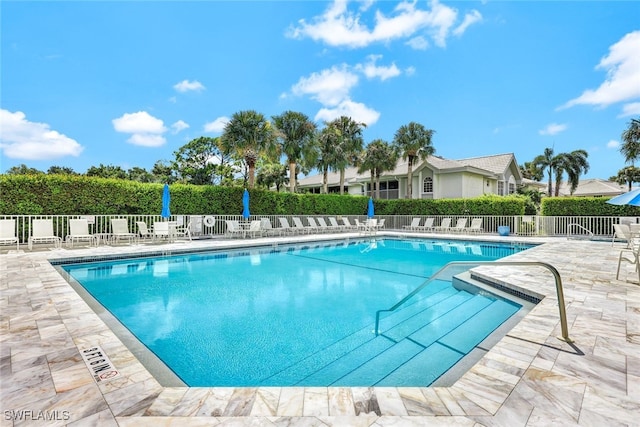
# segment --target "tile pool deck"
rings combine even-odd
[[[571,344],[558,340],[560,326],[553,276],[541,267],[483,267],[482,275],[545,295],[544,299],[476,364],[450,387],[352,387],[303,387],[209,388],[163,387],[47,261],[60,258],[248,245],[257,242],[266,243],[315,240],[318,236],[290,238],[265,238],[249,240],[208,240],[160,245],[141,245],[30,251],[3,251],[0,257],[0,397],[2,413],[0,427],[13,425],[128,426],[226,426],[230,425],[337,426],[421,426],[425,425],[488,426],[547,426],[551,425],[622,426],[640,425],[640,288],[633,265],[626,263],[620,281],[615,279],[620,244],[560,239],[529,239],[482,236],[469,238],[546,242],[530,250],[511,256],[508,260],[549,262],[559,270],[563,281]],[[99,344],[120,372],[120,376],[97,385],[79,354],[79,349]]]

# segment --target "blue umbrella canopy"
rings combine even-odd
[[[640,188],[631,191],[617,196],[610,199],[605,203],[616,205],[623,205],[640,206]]]
[[[165,184],[163,189],[162,202],[162,209],[161,216],[164,218],[168,218],[171,216],[170,209],[170,198],[169,185]]]
[[[249,204],[249,193],[247,189],[245,189],[243,195],[243,210],[242,214],[245,219],[247,219],[250,217]]]
[[[369,218],[373,218],[374,214],[374,206],[372,198],[369,198],[368,205],[367,217]]]

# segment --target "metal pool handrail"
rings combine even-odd
[[[375,332],[376,336],[379,335],[379,328],[380,314],[383,312],[390,312],[394,311],[408,300],[418,293],[443,271],[453,266],[461,266],[465,265],[472,266],[488,265],[493,266],[538,266],[546,268],[553,274],[555,281],[561,327],[562,332],[562,336],[557,338],[568,343],[574,342],[569,336],[563,290],[561,277],[557,269],[548,263],[536,261],[478,261],[474,262],[466,261],[454,261],[447,264],[400,301],[388,309],[382,310],[378,310],[376,313]]]
[[[568,238],[571,234],[570,233],[572,227],[576,227],[577,228],[585,231],[588,233],[589,233],[590,238],[593,238],[594,234],[592,231],[585,227],[580,224],[575,223],[571,223],[566,227],[568,227],[567,236]]]

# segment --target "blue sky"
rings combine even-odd
[[[620,135],[640,111],[640,2],[465,1],[363,2],[285,1],[193,1],[35,2],[3,1],[0,5],[1,22],[0,101],[0,172],[22,163],[45,171],[51,165],[70,167],[81,173],[98,164],[151,168],[157,160],[171,160],[179,147],[200,136],[219,136],[226,120],[237,111],[251,109],[270,117],[288,110],[303,112],[319,124],[344,114],[366,124],[365,142],[380,138],[391,142],[396,129],[412,120],[436,131],[433,142],[437,155],[455,159],[513,152],[521,165],[552,146],[557,153],[586,148],[591,168],[586,177],[609,178],[626,165],[619,151]]]

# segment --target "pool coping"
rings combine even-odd
[[[579,338],[573,346],[556,339],[559,329],[553,279],[541,284],[538,276],[511,268],[485,272],[496,280],[524,282],[521,286],[546,296],[518,325],[451,387],[303,387],[213,388],[162,387],[62,277],[48,261],[78,254],[102,254],[153,251],[159,247],[125,246],[7,254],[0,256],[2,270],[2,410],[69,411],[69,419],[60,421],[58,425],[98,421],[132,425],[180,420],[181,425],[209,425],[230,419],[243,424],[288,420],[288,422],[363,425],[401,419],[417,423],[437,421],[444,424],[471,425],[500,419],[563,420],[577,423],[588,418],[630,424],[634,422],[633,412],[640,409],[637,386],[629,385],[632,380],[640,382],[639,358],[633,354],[640,354],[640,286],[611,279],[620,247],[612,248],[610,244],[549,239],[500,238],[495,241],[547,243],[510,257],[537,260],[552,257],[565,278],[567,306],[584,306],[590,297],[585,290],[588,284],[596,290],[594,298],[604,293],[613,306],[625,303],[624,311],[590,307],[569,311],[572,325],[570,332]],[[593,341],[588,327],[577,323],[583,313],[589,316],[600,312],[599,327],[604,313],[615,321],[603,340],[617,338],[623,341],[605,362],[607,368],[619,372],[620,357],[630,360],[631,370],[625,365],[625,392],[620,395],[619,384],[608,384],[604,377],[606,395],[597,392],[604,387],[585,374],[554,370],[558,358],[584,357],[575,350],[583,340]],[[101,345],[122,376],[96,385],[77,350],[96,343]],[[284,242],[283,238],[274,237],[243,241],[205,241],[186,244],[203,247],[246,246],[258,240]],[[388,232],[393,235],[435,238],[456,238],[461,236]],[[612,410],[602,403],[582,409],[592,395],[611,403]],[[550,383],[570,396],[567,402],[546,388]],[[311,241],[328,237],[311,235],[286,240]],[[161,247],[169,251],[186,243],[173,243]],[[527,390],[543,389],[526,400]],[[596,267],[604,258],[608,263],[606,268]],[[472,236],[485,242],[489,236]],[[343,238],[348,234],[343,233],[331,238]],[[626,329],[622,337],[620,330],[622,323]],[[593,276],[588,279],[583,276],[587,272]]]

